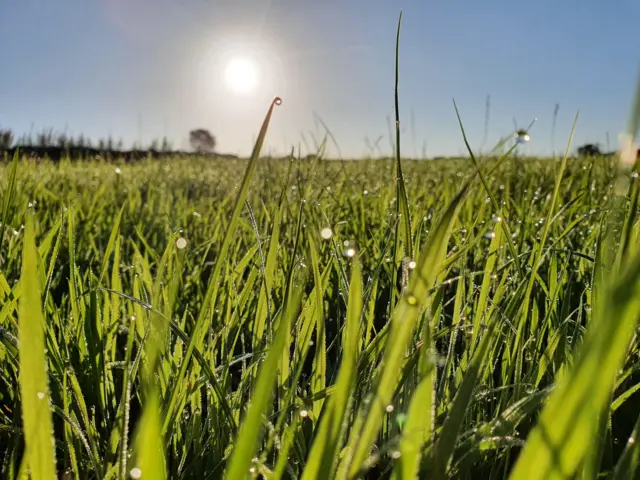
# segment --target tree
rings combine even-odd
[[[215,149],[216,143],[215,137],[206,129],[196,129],[189,132],[189,141],[192,148],[196,152],[202,154],[213,153]]]
[[[585,144],[577,149],[578,155],[581,156],[597,156],[601,155],[601,153],[600,148],[598,144]]]
[[[4,150],[8,149],[12,146],[14,137],[12,131],[7,129],[0,129],[0,150]]]

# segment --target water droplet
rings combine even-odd
[[[140,479],[142,476],[142,471],[140,468],[134,467],[130,472],[130,478],[133,479]]]
[[[282,103],[282,98],[280,97],[275,97],[273,103],[278,106],[280,106]]]
[[[502,218],[499,216],[494,216],[492,220],[497,223],[502,221]]]
[[[367,195],[369,193],[368,190],[365,189],[363,192],[363,195]]]
[[[115,173],[118,175],[122,174],[121,173],[121,169],[118,167],[115,168]]]
[[[352,258],[356,255],[356,251],[355,244],[353,241],[349,241],[347,240],[343,242],[344,249],[343,247],[343,254],[345,257]]]
[[[411,269],[415,269],[417,265],[417,263],[413,260],[412,260],[408,262],[408,268]]]
[[[331,228],[325,227],[327,228],[323,228],[320,233],[322,238],[326,240],[330,239],[332,237],[333,233]]]
[[[301,410],[299,413],[300,417],[305,418],[307,418],[309,413],[307,410]]]
[[[179,249],[184,249],[187,245],[187,241],[185,238],[181,237],[176,240],[176,247]]]
[[[410,295],[407,296],[407,303],[412,306],[413,306],[417,305],[418,301],[416,297],[415,296],[410,294]]]
[[[45,393],[43,392],[38,392],[37,394],[38,398],[42,400],[43,399],[45,398]]]
[[[387,413],[390,413],[394,411],[394,406],[390,404],[389,403],[385,409]]]
[[[524,144],[529,142],[531,139],[530,135],[524,130],[521,129],[516,132],[515,133],[515,139],[516,143],[520,144]]]
[[[398,450],[391,452],[391,456],[393,459],[397,459],[401,457],[401,455],[400,451],[396,451]]]
[[[495,232],[492,231],[487,233],[484,236],[485,238],[492,239],[495,237]]]
[[[255,467],[251,467],[249,470],[249,472],[253,474],[253,473],[257,472],[256,471]]]

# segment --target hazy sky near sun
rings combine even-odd
[[[425,140],[427,156],[465,153],[452,102],[455,97],[473,148],[483,143],[486,96],[491,95],[488,147],[513,130],[513,117],[524,128],[536,116],[529,153],[551,152],[554,105],[559,104],[554,149],[564,149],[576,110],[581,110],[575,142],[600,142],[606,149],[606,132],[610,132],[611,148],[617,147],[617,135],[625,128],[640,63],[640,3],[636,0],[538,0],[527,2],[496,0],[94,0],[0,0],[0,43],[3,55],[0,77],[0,125],[18,133],[52,128],[97,139],[109,135],[129,143],[140,140],[145,144],[166,134],[177,147],[185,147],[190,128],[205,127],[217,136],[220,151],[247,155],[273,95],[281,96],[284,102],[275,112],[266,147],[279,154],[322,137],[324,129],[313,117],[317,114],[331,130],[345,158],[367,154],[366,137],[372,143],[382,135],[379,145],[385,154],[391,153],[387,119],[392,117],[395,36],[398,12],[403,9],[400,61],[400,105],[404,152],[408,155],[421,154]],[[224,64],[238,56],[255,60],[260,84],[252,95],[234,95],[223,83]]]

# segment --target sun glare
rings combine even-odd
[[[249,60],[242,58],[236,58],[228,63],[225,70],[225,81],[228,88],[235,93],[242,94],[250,93],[256,89],[258,81],[257,71],[254,63]]]

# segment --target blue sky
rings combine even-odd
[[[217,136],[220,151],[248,154],[271,97],[278,94],[284,101],[275,113],[266,149],[280,153],[322,137],[323,129],[313,115],[318,115],[331,130],[344,157],[356,157],[367,153],[366,138],[373,142],[382,135],[379,145],[384,154],[390,153],[387,118],[393,116],[394,33],[400,8],[404,11],[401,39],[400,104],[404,152],[409,156],[420,155],[426,142],[427,156],[465,153],[452,102],[455,97],[473,148],[483,144],[486,96],[491,95],[487,148],[513,130],[513,117],[522,128],[537,116],[528,153],[541,154],[565,148],[575,111],[581,110],[575,143],[599,142],[606,148],[606,133],[610,132],[611,148],[617,147],[617,135],[625,128],[640,63],[639,2],[635,0],[540,0],[528,3],[493,0],[315,0],[59,0],[0,0],[0,45],[4,46],[0,81],[0,125],[20,133],[51,128],[96,139],[110,134],[129,144],[167,135],[176,146],[185,148],[189,129],[204,126]],[[225,63],[235,57],[253,58],[261,80],[254,94],[240,96],[229,91],[222,80]],[[555,135],[551,131],[555,103],[560,104]]]

